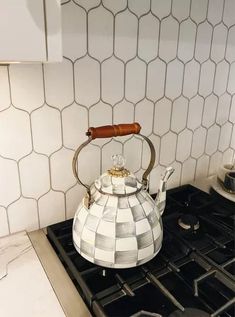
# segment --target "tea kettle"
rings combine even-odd
[[[87,193],[79,205],[73,221],[73,242],[76,249],[84,258],[91,262],[104,267],[115,268],[128,268],[140,265],[150,260],[160,251],[163,237],[163,229],[161,217],[165,207],[166,193],[166,182],[175,169],[167,167],[161,178],[157,196],[155,202],[147,191],[148,187],[148,182],[147,178],[154,165],[155,159],[155,150],[153,145],[149,138],[140,134],[141,127],[138,122],[131,124],[123,124],[93,128],[89,128],[87,133],[88,139],[76,150],[73,160],[73,172],[79,184],[85,186]],[[78,156],[82,149],[92,141],[97,138],[107,138],[128,135],[131,134],[137,134],[143,138],[148,144],[150,148],[151,158],[147,170],[144,172],[141,183],[136,176],[124,167],[125,161],[122,155],[113,155],[113,167],[103,174],[90,186],[83,183],[78,176],[77,163]]]

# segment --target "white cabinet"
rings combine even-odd
[[[0,63],[19,62],[54,62],[62,60],[61,21],[61,5],[60,0],[0,0]]]

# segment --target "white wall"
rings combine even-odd
[[[151,191],[156,191],[161,170],[168,165],[173,165],[176,170],[170,182],[170,187],[178,186],[194,179],[215,173],[221,161],[230,162],[234,154],[235,144],[235,31],[235,2],[231,0],[218,0],[184,0],[154,0],[150,1],[104,0],[76,0],[62,2],[64,60],[62,64],[0,66],[0,236],[23,229],[32,230],[72,217],[83,193],[82,188],[77,185],[71,169],[71,163],[74,151],[85,138],[85,132],[89,126],[138,121],[142,126],[142,133],[150,137],[156,147],[157,161],[150,179]],[[98,175],[111,165],[110,154],[124,152],[128,166],[140,176],[147,165],[149,152],[140,138],[124,137],[111,142],[107,139],[95,143],[83,152],[79,164],[80,178],[89,183]]]

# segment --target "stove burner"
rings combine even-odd
[[[177,310],[170,314],[169,317],[210,317],[210,314],[209,314],[204,311],[198,309],[192,308],[186,308],[184,312],[183,312],[179,310]]]
[[[192,229],[194,230],[198,230],[199,228],[200,227],[198,218],[194,215],[190,214],[184,214],[178,219],[178,223],[180,227],[186,230]]]

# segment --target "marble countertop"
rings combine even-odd
[[[36,253],[26,232],[21,232],[0,239],[0,316],[9,317],[49,317],[53,316],[60,317],[65,317],[63,310],[56,296]]]

